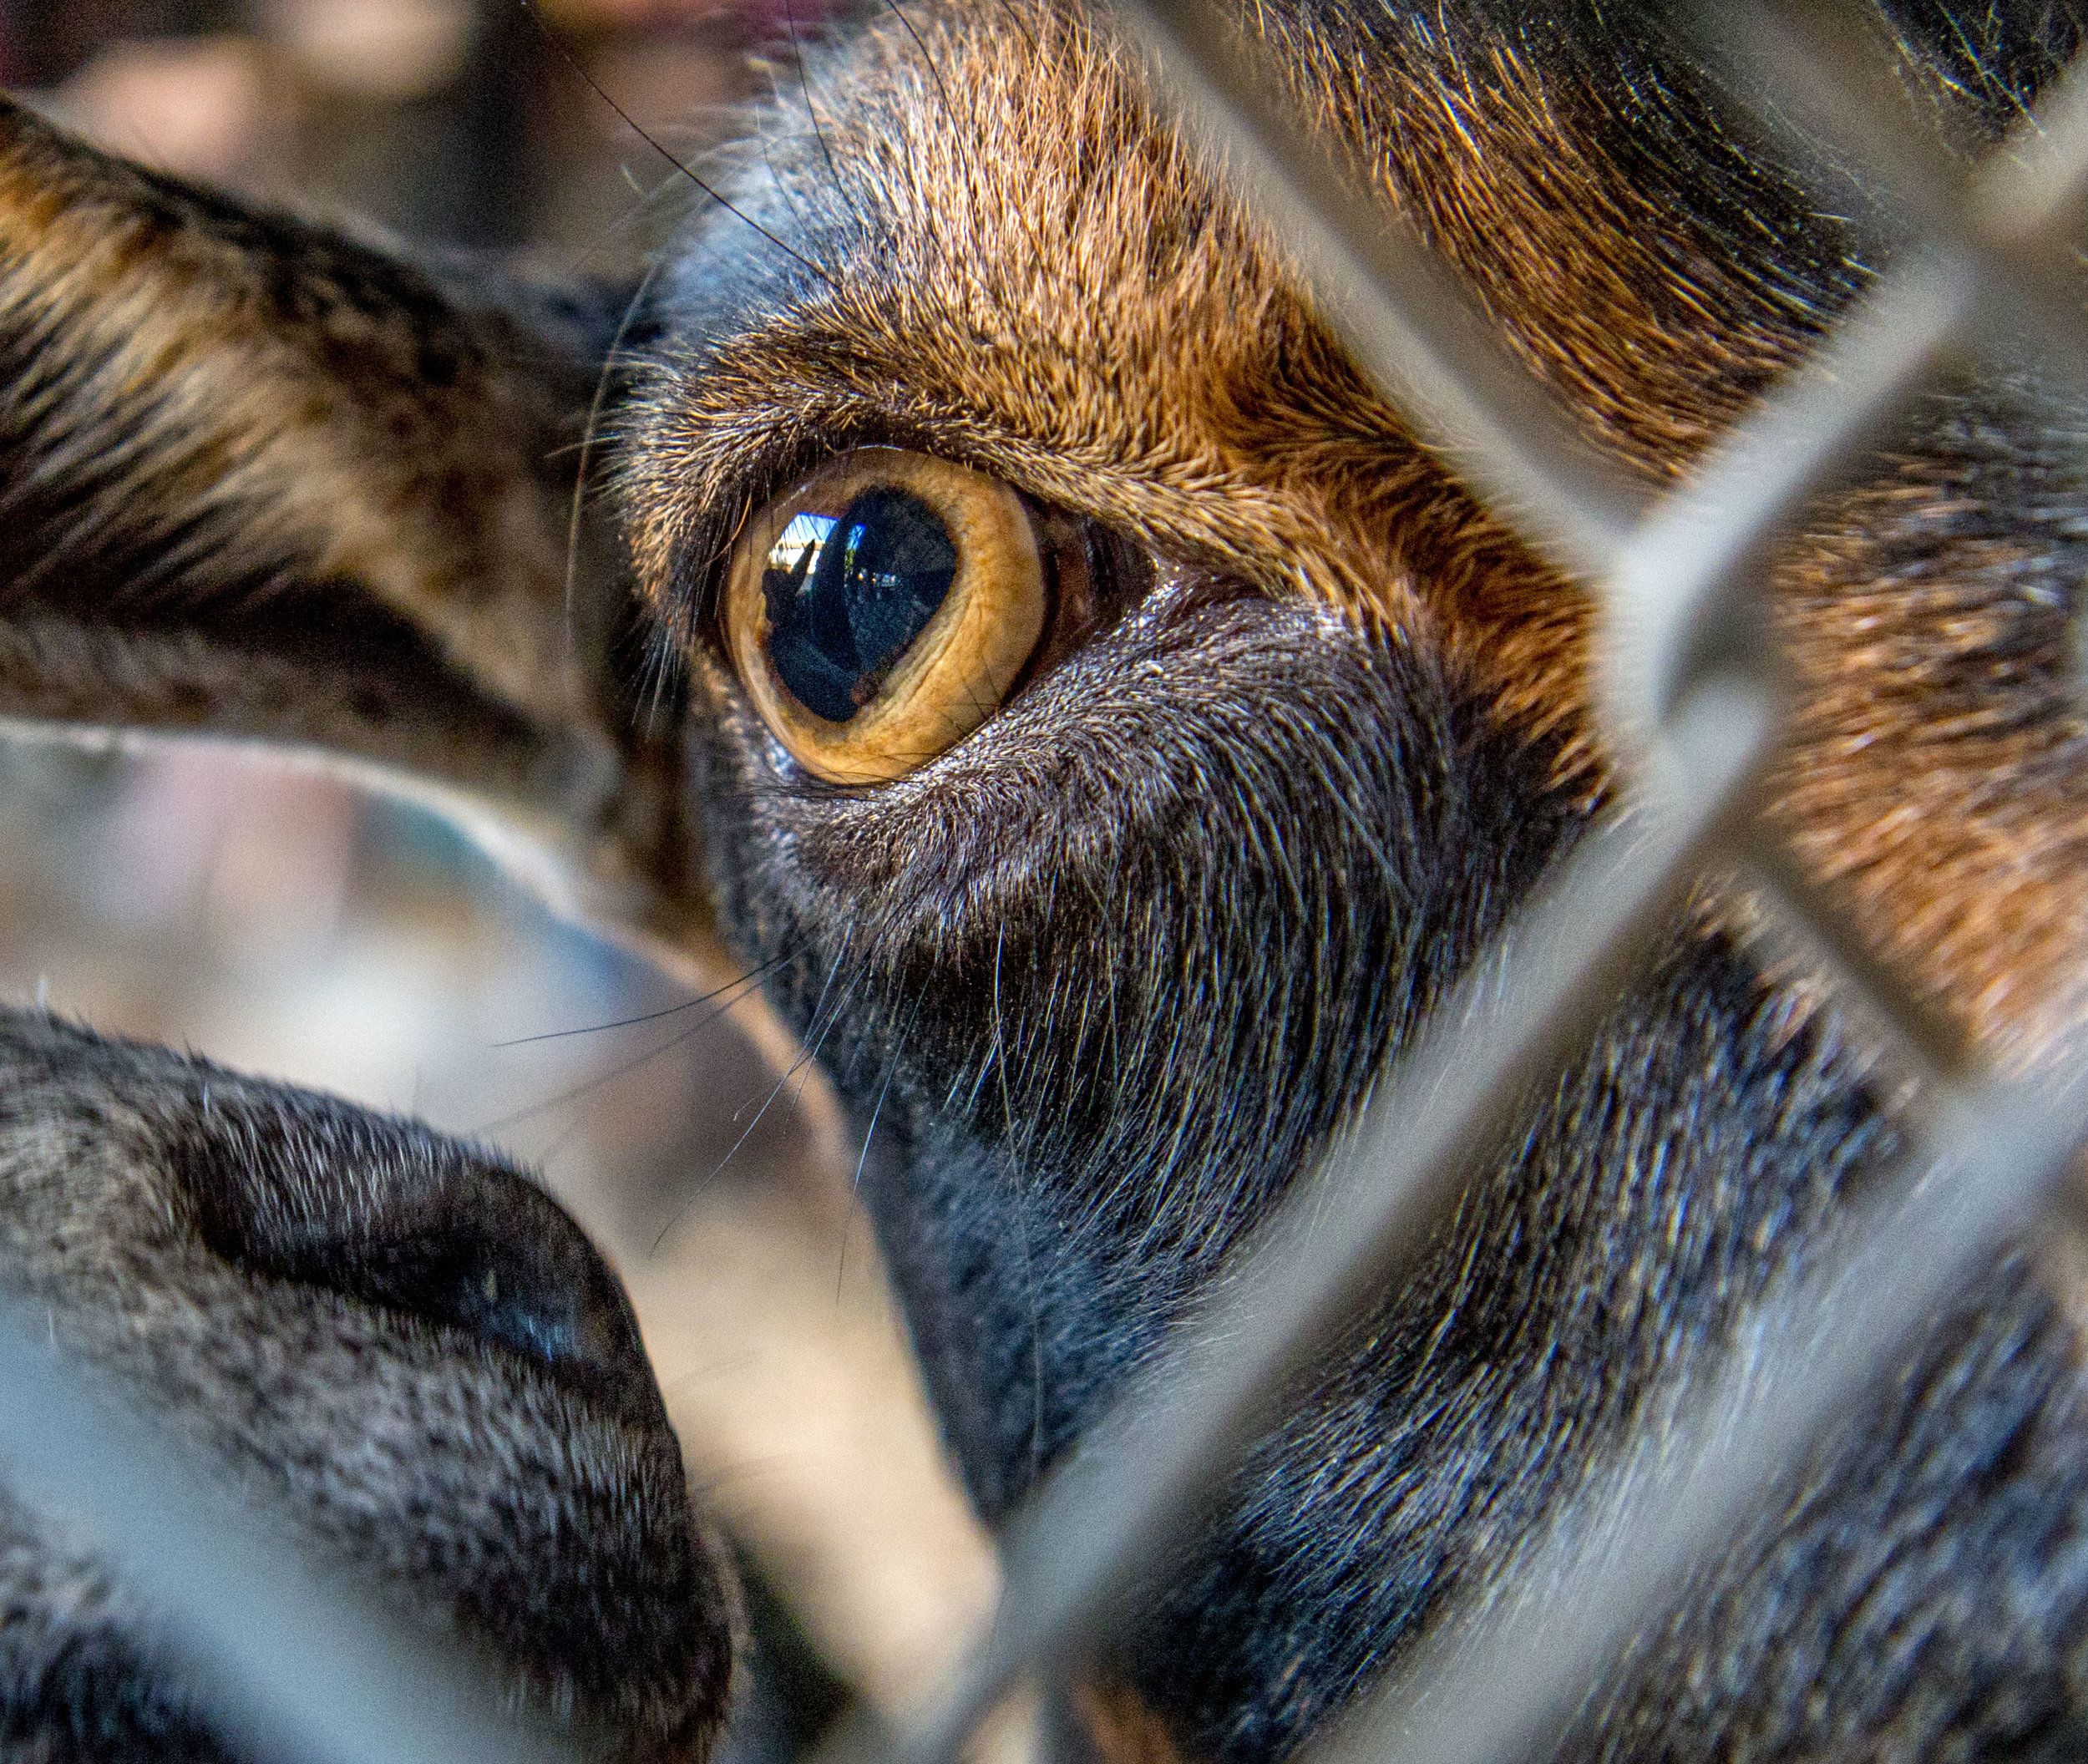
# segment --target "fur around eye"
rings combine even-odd
[[[881,783],[902,777],[967,736],[1007,697],[1046,635],[1051,594],[1036,527],[1023,499],[997,479],[944,460],[893,448],[864,447],[847,453],[761,510],[740,537],[731,559],[722,610],[726,645],[737,675],[765,725],[809,772],[832,783]]]

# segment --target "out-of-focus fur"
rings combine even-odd
[[[35,721],[215,728],[342,749],[556,850],[585,909],[691,950],[723,940],[826,1069],[868,1143],[862,1180],[952,1452],[982,1513],[1005,1517],[1153,1354],[1607,798],[1609,763],[1588,716],[1586,598],[1521,545],[1348,362],[1270,239],[1171,123],[1105,13],[1000,0],[882,11],[816,51],[748,122],[758,142],[648,281],[606,380],[604,496],[564,623],[562,465],[617,317],[609,299],[464,280],[115,168],[13,118],[0,145],[0,357],[19,391],[0,408],[2,711]],[[1168,1584],[1091,1661],[1082,1706],[1112,1751],[1256,1763],[1293,1751],[1432,1625],[1458,1622],[1672,1393],[1708,1375],[1771,1286],[1804,1270],[1852,1200],[1908,1178],[1875,1049],[1751,941],[1746,899],[1716,884],[1693,904],[1420,1263],[1301,1378]],[[1809,188],[1806,142],[1756,116],[1648,4],[1259,5],[1246,16],[1313,124],[1436,246],[1515,352],[1628,473],[1672,484],[1893,256],[1894,216],[1860,187]],[[1939,383],[1778,547],[1771,603],[1795,663],[1794,741],[1769,803],[1802,859],[1933,1004],[1998,1058],[2033,1063],[2080,1008],[2081,718],[2070,686],[2080,564],[2081,423],[2071,391],[2005,354]],[[1645,1630],[1563,1744],[1574,1757],[2073,1757],[2088,1747],[2088,1542],[2077,1225],[2065,1216],[1989,1266],[1768,1512]],[[841,788],[810,778],[755,715],[717,630],[724,557],[755,509],[827,459],[864,444],[917,448],[991,474],[1129,558],[1094,626],[969,736],[894,783]],[[1984,151],[2075,53],[2074,10],[1891,0],[1868,28],[1959,152]]]
[[[47,1319],[50,1346],[166,1427],[179,1446],[233,1478],[258,1520],[304,1536],[322,1561],[359,1565],[413,1622],[478,1642],[530,1707],[570,1721],[606,1755],[661,1760],[701,1756],[716,1733],[730,1671],[735,1609],[729,1571],[689,1508],[680,1455],[621,1289],[577,1230],[536,1186],[484,1153],[325,1097],[243,1079],[192,1057],[103,1039],[43,1016],[14,1013],[0,1021],[0,1254],[15,1312]],[[121,1574],[10,1498],[0,1519],[0,1743],[10,1757],[128,1760],[227,1757],[226,1738],[168,1660],[168,1638]]]

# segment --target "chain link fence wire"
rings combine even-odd
[[[1262,51],[1209,0],[1120,0],[1116,10],[1234,190],[1285,241],[1320,310],[1386,393],[1526,541],[1588,586],[1599,611],[1595,692],[1599,731],[1619,772],[1617,801],[1381,1080],[1356,1127],[1241,1252],[1217,1295],[1034,1498],[1008,1533],[1001,1614],[941,1703],[897,1731],[857,1724],[830,1743],[829,1764],[955,1764],[979,1726],[1020,1683],[1051,1680],[1085,1653],[1193,1525],[1291,1376],[1419,1255],[1533,1087],[1552,1082],[1707,872],[1736,872],[1847,1008],[1892,1038],[1912,1083],[1911,1181],[1855,1208],[1810,1271],[1771,1286],[1714,1373],[1658,1397],[1624,1462],[1601,1468],[1523,1555],[1512,1590],[1433,1625],[1310,1756],[1310,1764],[1481,1764],[1543,1751],[1698,1563],[1724,1548],[1980,1262],[2036,1218],[2071,1166],[2088,1118],[2088,1049],[2063,1047],[2035,1082],[1989,1072],[1866,943],[1757,816],[1757,784],[1776,747],[1783,695],[1763,592],[1766,550],[1809,499],[1950,362],[2035,337],[2057,371],[2085,380],[2073,226],[2088,182],[2088,80],[2075,69],[2004,144],[1968,172],[1916,111],[1866,27],[1860,1],[1685,13],[1710,56],[1746,76],[1764,111],[1796,117],[1909,226],[1881,273],[1821,342],[1675,490],[1657,499],[1592,450],[1548,391],[1502,351],[1451,274],[1287,113]],[[0,1312],[0,1463],[23,1498],[57,1515],[143,1590],[227,1734],[272,1756],[324,1761],[575,1757],[573,1743],[519,1726],[475,1660],[408,1637],[342,1576],[322,1574],[73,1371],[60,1371],[33,1319]]]

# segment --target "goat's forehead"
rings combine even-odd
[[[641,565],[656,593],[685,576],[691,544],[715,548],[748,504],[749,460],[867,438],[900,439],[976,463],[1036,495],[1249,575],[1403,625],[1478,605],[1492,647],[1508,632],[1523,677],[1563,685],[1548,656],[1573,670],[1579,611],[1418,448],[1405,415],[1369,386],[1315,314],[1282,244],[1249,217],[1214,175],[1209,150],[1166,119],[1142,56],[1096,11],[999,0],[893,11],[779,76],[738,185],[742,207],[774,238],[716,211],[667,278],[670,334],[629,470]],[[1597,91],[1586,54],[1568,64],[1476,17],[1456,32],[1391,11],[1377,35],[1340,34],[1309,13],[1260,8],[1254,16],[1304,102],[1300,116],[1360,157],[1381,202],[1414,220],[1473,285],[1511,346],[1609,444],[1664,473],[1701,445],[1795,347],[1789,299],[1741,257],[1710,249],[1723,219],[1620,209],[1609,155],[1631,131],[1677,138],[1660,81]],[[1736,198],[1774,205],[1767,179]]]
[[[631,474],[648,575],[667,580],[670,553],[707,502],[742,499],[746,463],[778,437],[833,446],[855,438],[898,439],[964,459],[1037,496],[1285,589],[1401,619],[1414,617],[1415,535],[1386,515],[1425,479],[1432,499],[1442,490],[1400,413],[1370,388],[1313,312],[1281,251],[1217,183],[1206,155],[1155,106],[1144,65],[1099,18],[1057,8],[988,7],[897,13],[813,60],[804,80],[784,72],[745,159],[741,207],[774,237],[717,212],[669,273],[667,343]]]

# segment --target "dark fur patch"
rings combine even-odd
[[[0,1013],[0,1259],[15,1300],[48,1310],[53,1341],[236,1479],[249,1500],[336,1559],[357,1564],[414,1622],[438,1635],[458,1626],[489,1646],[516,1691],[550,1715],[597,1727],[634,1760],[682,1758],[706,1750],[726,1706],[735,1609],[728,1569],[691,1513],[679,1455],[620,1290],[569,1220],[515,1173],[429,1131],[165,1052],[102,1039],[35,1015]],[[0,1660],[0,1733],[57,1756],[185,1758],[204,1726],[137,1598],[48,1524],[12,1511],[0,1521],[0,1565],[9,1612]],[[487,1273],[507,1277],[509,1302],[475,1308]],[[474,1291],[451,1291],[450,1273],[474,1275]]]

